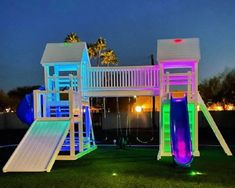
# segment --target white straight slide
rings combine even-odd
[[[44,172],[42,171],[50,172],[51,169],[54,163],[62,145],[68,133],[70,124],[70,120],[59,120],[55,121],[51,120],[47,121],[40,120],[36,120],[31,126],[22,140],[15,150],[6,164],[3,169],[3,172]]]

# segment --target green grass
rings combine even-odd
[[[171,187],[177,187],[181,188],[186,187],[209,187],[213,188],[222,187],[235,187],[235,157],[227,157],[223,152],[221,148],[217,148],[201,149],[201,157],[195,158],[191,167],[192,168],[176,168],[172,166],[172,158],[164,158],[160,161],[156,161],[157,149],[128,148],[125,150],[118,150],[114,148],[98,148],[97,150],[75,161],[56,161],[51,173],[12,173],[0,174],[0,187],[4,188],[13,187],[31,188],[38,187],[93,187],[98,187],[102,188],[109,187],[113,188],[118,187],[128,188],[137,187],[160,187],[164,188]]]

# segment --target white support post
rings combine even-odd
[[[34,120],[38,119],[38,99],[37,101],[38,97],[38,90],[34,90],[33,93],[34,107]]]
[[[42,96],[43,104],[42,102],[43,107],[42,105],[43,113],[43,117],[46,117],[47,103],[47,98],[48,94],[47,96],[48,93],[43,93]]]
[[[69,74],[69,76],[70,88],[68,88],[74,90],[74,84],[73,75],[71,74]]]
[[[73,98],[73,91],[71,87],[69,90],[69,106],[70,118],[69,116],[70,120],[70,127],[69,131],[70,129],[69,135],[70,133],[70,156],[73,157],[75,156],[75,136],[74,125],[74,121],[73,108],[74,110],[73,103],[74,99]]]
[[[163,88],[162,86],[163,82],[165,79],[163,81],[164,71],[162,65],[160,64],[159,76],[160,82],[160,102],[159,106],[160,104],[159,115],[159,149],[158,153],[157,160],[160,160],[161,158],[164,146],[163,138],[163,134],[162,119],[162,102],[163,92]]]
[[[194,143],[195,141],[194,150],[194,154],[192,155],[196,156],[200,156],[199,147],[199,138],[198,133],[199,135],[198,126],[198,112],[197,108],[198,104],[198,62],[195,62],[194,65],[192,72],[192,97],[194,98],[195,104],[194,102],[195,106],[194,108],[195,114],[194,113],[195,117],[194,115],[195,122],[195,126],[194,130],[195,128]],[[194,77],[194,82],[193,79],[193,75]],[[194,92],[194,96],[193,94]]]
[[[74,119],[73,117],[70,121],[70,156],[73,157],[75,156],[75,138],[74,123]]]
[[[188,71],[187,74],[187,92],[188,100],[191,101],[192,97],[192,75],[191,71]]]
[[[48,76],[49,78],[49,66],[46,65],[42,66],[44,67],[44,76],[45,88],[46,90],[50,89],[47,87],[49,86],[48,81],[50,83]]]
[[[165,96],[169,98],[170,96],[169,97],[170,87],[170,80],[169,76],[170,76],[169,72],[166,72],[166,90],[165,94],[168,96]],[[165,79],[164,78],[164,80],[165,80]]]
[[[213,118],[207,109],[206,105],[205,104],[200,95],[198,95],[198,101],[200,105],[200,107],[207,120],[215,135],[218,140],[224,151],[228,156],[232,156],[232,153],[229,148],[225,141],[216,124]]]
[[[83,110],[81,107],[80,112],[80,120],[78,125],[79,139],[79,152],[82,152],[83,150],[83,115],[81,114],[83,114],[82,110]]]

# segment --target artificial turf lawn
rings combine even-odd
[[[160,187],[164,188],[171,187],[214,187],[235,187],[235,157],[227,157],[223,152],[221,148],[201,148],[201,157],[195,158],[191,167],[192,168],[176,168],[172,166],[172,157],[164,158],[160,161],[156,161],[157,149],[141,148],[128,148],[124,150],[119,150],[112,147],[107,147],[103,148],[99,148],[95,151],[75,161],[56,161],[51,173],[2,173],[0,176],[0,188],[17,187],[28,187],[32,188],[37,187],[98,187],[102,188],[107,187],[114,187]],[[6,161],[1,161],[1,166],[2,168]],[[1,152],[7,152],[6,149],[0,149]]]

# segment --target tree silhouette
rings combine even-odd
[[[101,53],[100,56],[101,60],[101,64],[104,65],[117,64],[118,60],[117,61],[117,57],[113,50],[108,50],[106,51]]]
[[[203,99],[206,103],[208,105],[211,103],[220,103],[223,107],[225,110],[225,106],[230,103],[235,104],[235,69],[231,69],[233,70],[226,70],[222,73],[209,79],[203,80],[199,85],[199,90],[201,95]]]
[[[75,43],[80,42],[80,38],[78,37],[76,33],[72,32],[73,33],[68,34],[65,39],[64,42],[69,43]]]

